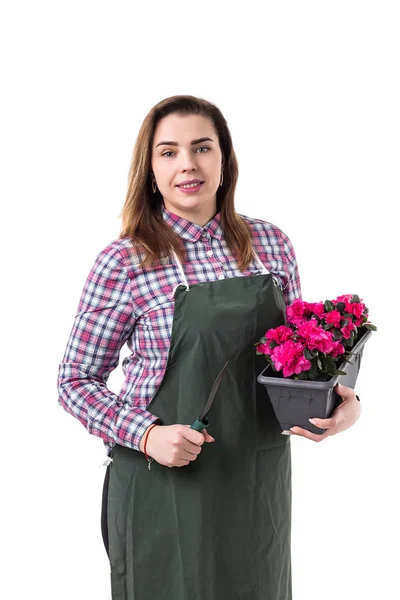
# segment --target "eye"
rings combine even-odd
[[[197,153],[197,150],[206,150],[206,151],[210,150],[210,148],[206,146],[202,146],[204,147],[198,147],[196,151]]]
[[[175,152],[173,151],[165,151],[161,156],[168,158],[175,154]],[[198,147],[196,150],[196,154],[199,150],[206,151],[200,153],[205,153],[209,151],[210,149],[210,148],[206,146],[201,146],[203,147]]]

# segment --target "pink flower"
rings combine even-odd
[[[356,318],[354,322],[357,327],[360,327],[364,322],[364,315],[358,318]]]
[[[330,353],[330,356],[333,358],[337,358],[339,355],[344,354],[345,350],[344,346],[338,341],[337,341],[333,343],[334,346]]]
[[[256,346],[256,350],[261,353],[270,355],[272,350],[267,343],[261,343]]]
[[[321,318],[325,312],[324,303],[320,302],[318,303],[313,303],[309,305],[312,313],[313,313],[319,317]]]
[[[355,317],[360,318],[363,314],[365,308],[365,304],[361,303],[352,303],[351,308],[352,306],[352,312]]]
[[[280,344],[284,342],[290,338],[293,334],[293,330],[285,326],[280,326],[273,329],[268,330],[265,336],[268,340],[274,341]]]
[[[332,334],[329,333],[331,332],[325,332],[330,335],[323,339],[317,340],[315,340],[310,346],[309,344],[309,349],[311,350],[315,348],[319,351],[325,354],[330,354],[333,348],[334,340],[333,342]]]
[[[284,377],[289,377],[294,374],[298,374],[303,371],[309,370],[311,366],[311,362],[304,357],[304,347],[301,343],[295,342],[292,340],[287,340],[286,342],[274,348],[271,357],[273,361],[275,368],[279,371],[283,369],[283,373]]]
[[[309,304],[299,299],[295,299],[291,305],[287,307],[286,311],[287,321],[290,322],[294,322],[292,320],[307,317],[310,313],[310,309]]]
[[[308,320],[307,318],[302,316],[303,317],[294,317],[290,319],[290,324],[296,328],[301,324],[304,323],[308,322]]]
[[[310,350],[316,349],[324,353],[330,353],[333,348],[333,344],[332,333],[323,329],[322,327],[318,325],[315,319],[311,319],[311,320],[299,325],[297,329],[298,335],[304,339],[307,346]]]
[[[352,309],[353,303],[351,303],[351,298],[354,296],[351,294],[348,294],[337,297],[336,300],[332,300],[332,304],[336,304],[340,302],[345,304],[345,312],[350,313],[352,313]]]
[[[339,302],[342,302],[346,304],[350,303],[351,299],[353,295],[351,294],[348,294],[339,296],[334,300],[332,302],[335,304]]]
[[[341,328],[341,331],[345,339],[349,339],[352,331],[355,329],[355,326],[353,322],[349,322],[348,324]]]
[[[326,313],[322,314],[325,319],[326,323],[333,324],[336,328],[340,328],[341,315],[339,311],[333,310],[333,311]]]

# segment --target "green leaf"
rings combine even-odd
[[[334,304],[329,300],[327,300],[324,302],[324,306],[325,312],[332,312],[330,311],[334,310]]]
[[[264,335],[260,340],[259,344],[260,343],[265,344],[267,341],[267,339]]]
[[[316,381],[318,378],[319,372],[318,370],[314,365],[308,372],[310,380]]]
[[[343,355],[340,357],[343,363],[344,362],[351,364],[354,364],[352,358],[353,357],[347,357]]]
[[[303,371],[299,373],[297,377],[300,380],[308,380],[309,378],[309,371]]]
[[[323,368],[322,363],[319,357],[317,357],[317,365],[320,371],[321,369],[321,372]]]
[[[373,331],[377,331],[377,327],[370,323],[366,323],[362,326],[369,330]]]
[[[275,340],[272,340],[269,344],[269,346],[270,348],[274,348],[279,345]]]
[[[314,357],[313,353],[307,348],[305,348],[304,353],[304,355],[306,359],[311,361]]]
[[[358,295],[354,294],[351,299],[351,303],[360,303],[361,301]]]
[[[334,374],[337,375],[347,375],[347,372],[337,369],[338,370],[335,370]]]
[[[326,357],[325,361],[326,369],[330,371],[334,371],[336,368],[336,362],[333,358],[329,357]]]
[[[320,373],[318,377],[318,381],[328,381],[332,376],[331,374],[327,373]]]
[[[345,308],[345,303],[343,302],[338,302],[336,305],[336,310],[338,310],[342,315]]]
[[[336,341],[341,340],[342,336],[342,333],[340,329],[335,328],[333,331],[333,339]]]

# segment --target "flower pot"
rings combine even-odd
[[[351,350],[353,354],[350,359],[351,363],[343,361],[338,368],[345,371],[348,375],[337,375],[326,381],[297,380],[283,377],[281,372],[275,373],[269,364],[257,378],[257,381],[265,386],[277,419],[282,429],[286,433],[291,427],[298,426],[313,433],[322,434],[325,430],[311,424],[308,418],[329,418],[335,408],[341,401],[341,397],[333,390],[337,383],[354,388],[358,375],[365,343],[370,337],[372,333],[368,328]]]

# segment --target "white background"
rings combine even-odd
[[[84,282],[98,252],[118,235],[132,149],[140,124],[151,107],[166,96],[187,92],[217,103],[229,123],[241,170],[236,200],[237,212],[271,221],[287,232],[296,250],[305,300],[316,301],[356,292],[365,300],[378,330],[366,346],[356,392],[361,396],[363,413],[354,427],[319,444],[292,436],[293,484],[293,591],[295,600],[394,598],[398,592],[396,573],[399,552],[398,433],[399,410],[398,365],[398,229],[395,208],[399,201],[399,21],[396,2],[378,1],[226,2],[154,2],[149,3],[89,1],[15,2],[2,3],[0,19],[1,80],[2,292],[2,520],[3,572],[0,593],[3,599],[110,600],[109,564],[101,539],[100,514],[105,455],[102,440],[93,437],[57,404],[56,377]],[[123,377],[120,365],[109,379],[109,387],[118,393]]]

